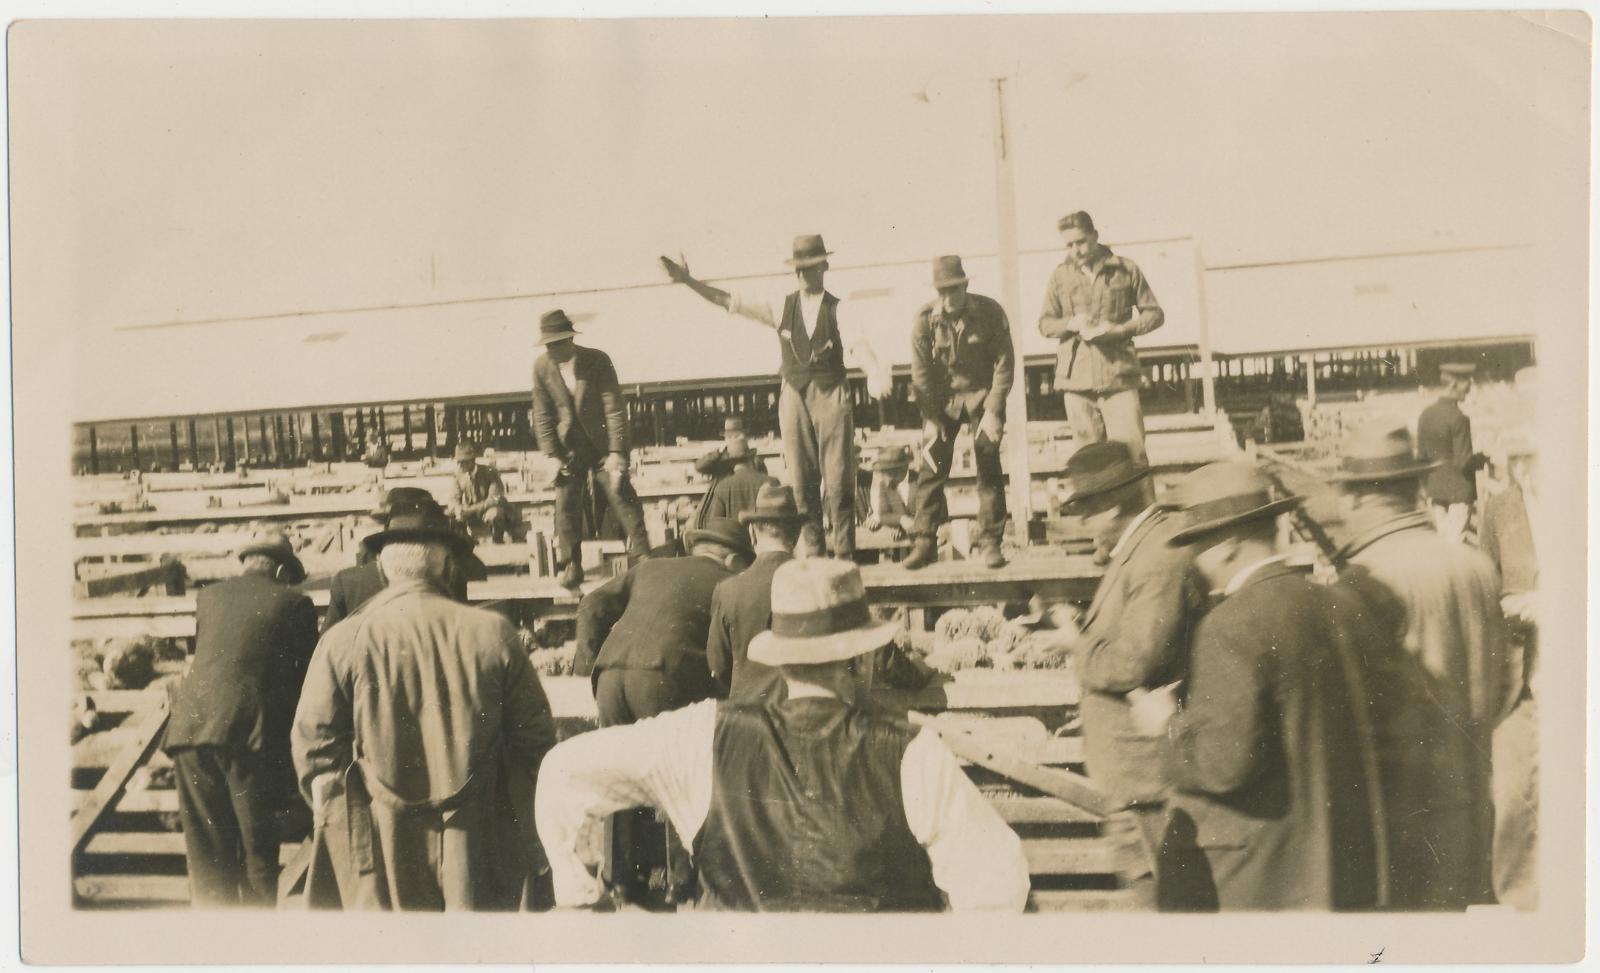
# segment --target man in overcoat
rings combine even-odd
[[[562,567],[561,584],[575,588],[582,582],[582,556],[585,498],[593,496],[588,483],[603,497],[625,533],[630,564],[636,563],[649,553],[649,540],[639,499],[628,480],[629,448],[626,407],[611,360],[604,352],[575,344],[576,330],[560,308],[541,317],[539,342],[547,350],[533,363],[532,422],[540,449],[562,464],[556,479],[556,560]]]
[[[1512,686],[1508,695],[1508,712],[1494,731],[1493,778],[1495,825],[1493,844],[1493,881],[1498,901],[1529,911],[1537,906],[1538,756],[1538,704],[1534,686],[1538,665],[1537,593],[1539,572],[1534,527],[1539,516],[1536,457],[1533,441],[1525,435],[1516,435],[1504,446],[1512,485],[1487,500],[1483,518],[1482,549],[1494,562],[1500,577],[1501,601],[1510,632]]]
[[[752,508],[740,514],[740,522],[749,526],[754,538],[755,560],[747,569],[719,583],[713,591],[706,655],[711,675],[720,687],[720,697],[748,700],[765,700],[781,692],[782,682],[776,670],[749,660],[747,650],[751,639],[771,626],[771,581],[778,568],[792,559],[804,517],[798,512],[791,488],[772,482],[763,486]]]
[[[852,559],[855,548],[855,455],[853,405],[847,373],[847,361],[865,369],[869,397],[880,397],[889,391],[889,370],[880,364],[865,334],[840,319],[838,298],[824,289],[824,277],[831,254],[820,235],[808,234],[795,237],[790,261],[800,287],[783,298],[780,312],[773,303],[724,291],[692,277],[686,263],[659,258],[669,277],[712,303],[773,330],[779,339],[781,388],[778,409],[787,480],[808,520],[803,536],[806,554],[818,557],[831,549],[833,557]],[[823,526],[824,502],[832,534],[825,542]]]
[[[1172,792],[1157,881],[1160,908],[1174,911],[1367,909],[1380,902],[1380,856],[1386,844],[1373,722],[1361,655],[1378,636],[1360,617],[1337,611],[1323,586],[1289,565],[1276,548],[1276,516],[1296,505],[1298,498],[1274,498],[1270,483],[1251,465],[1236,461],[1211,464],[1190,475],[1182,486],[1185,523],[1169,543],[1194,547],[1196,568],[1219,602],[1200,620],[1195,630],[1182,708],[1173,713],[1176,697],[1168,687],[1148,692],[1130,710],[1140,731],[1165,737]]]
[[[1005,484],[1000,455],[1007,397],[1014,379],[1014,355],[1009,323],[998,301],[968,292],[969,280],[958,256],[941,256],[933,262],[933,284],[939,296],[919,310],[912,329],[912,383],[923,424],[916,492],[913,550],[901,565],[913,571],[937,560],[937,529],[949,517],[945,491],[954,452],[954,438],[964,422],[972,435],[979,501],[976,536],[979,555],[987,567],[998,568],[1006,563],[1000,546],[1006,514]]]
[[[1130,705],[1144,693],[1181,680],[1185,676],[1190,637],[1205,603],[1194,575],[1191,550],[1167,542],[1185,523],[1180,515],[1145,501],[1149,468],[1135,459],[1125,443],[1111,441],[1086,445],[1070,456],[1064,473],[1070,489],[1065,505],[1105,539],[1111,557],[1077,633],[1068,632],[1083,693],[1080,708],[1088,773],[1122,810],[1107,825],[1121,840],[1123,872],[1139,880],[1151,874],[1161,843],[1170,786],[1161,743],[1138,732],[1130,718]],[[1136,887],[1153,896],[1152,883],[1136,881]]]
[[[193,903],[197,906],[271,906],[276,900],[281,836],[275,815],[292,792],[289,729],[309,661],[317,642],[317,618],[311,600],[293,587],[305,579],[305,571],[285,534],[270,531],[253,539],[236,552],[242,564],[241,576],[202,589],[197,597],[195,653],[187,674],[169,688],[171,709],[162,747],[172,757]]]
[[[1452,540],[1462,540],[1470,522],[1473,505],[1477,497],[1476,473],[1486,462],[1486,457],[1474,450],[1470,420],[1459,406],[1471,390],[1475,367],[1472,363],[1444,363],[1439,366],[1443,387],[1440,398],[1423,410],[1417,421],[1417,451],[1420,458],[1436,465],[1423,482],[1439,534]]]
[[[1510,659],[1493,564],[1479,551],[1440,536],[1431,517],[1421,508],[1418,481],[1438,470],[1439,463],[1415,457],[1410,436],[1405,427],[1379,422],[1358,430],[1342,443],[1340,472],[1333,478],[1342,488],[1346,540],[1340,558],[1362,567],[1393,592],[1405,609],[1401,645],[1421,668],[1432,709],[1444,717],[1451,732],[1437,734],[1415,773],[1403,774],[1395,797],[1416,805],[1416,813],[1404,815],[1404,827],[1392,835],[1396,904],[1428,909],[1460,909],[1490,900],[1489,869],[1493,814],[1490,786],[1493,730],[1505,710],[1511,680]]]
[[[317,647],[295,717],[292,738],[299,784],[322,827],[339,827],[328,846],[338,849],[339,896],[346,909],[421,910],[511,910],[524,903],[539,855],[529,813],[539,763],[555,739],[553,716],[542,686],[512,625],[501,615],[457,603],[447,594],[451,557],[470,547],[438,507],[393,512],[386,530],[369,539],[389,584],[357,613],[329,630]]]

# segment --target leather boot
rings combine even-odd
[[[997,569],[1005,566],[1007,561],[1003,553],[1000,541],[997,539],[984,542],[981,549],[981,554],[984,565],[990,569]]]
[[[914,541],[912,551],[901,563],[901,567],[910,570],[916,570],[936,561],[938,555],[936,538],[927,536],[918,536]]]
[[[581,562],[582,558],[581,545],[575,545],[569,553],[569,558],[559,578],[559,583],[564,587],[575,590],[580,587],[584,579],[584,574]]]

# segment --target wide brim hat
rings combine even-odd
[[[1240,461],[1224,461],[1203,466],[1186,477],[1182,488],[1185,504],[1183,509],[1186,525],[1170,537],[1168,544],[1175,546],[1189,545],[1222,531],[1247,522],[1274,517],[1298,506],[1304,499],[1298,496],[1275,497],[1272,485],[1254,465]]]
[[[748,645],[748,659],[769,666],[820,664],[842,661],[868,654],[890,643],[899,627],[899,622],[876,623],[872,620],[859,570],[853,563],[825,558],[810,558],[783,563],[773,576],[771,605],[772,620],[770,629],[756,635]]]
[[[793,242],[793,256],[784,263],[797,269],[813,266],[826,262],[827,258],[832,255],[834,251],[827,250],[822,237],[814,234],[796,236]]]
[[[376,506],[367,516],[384,523],[394,510],[429,504],[437,505],[437,501],[428,490],[416,487],[396,487],[382,493]]]
[[[424,505],[407,509],[395,509],[390,516],[386,529],[367,537],[363,542],[371,552],[376,553],[389,543],[443,543],[456,555],[470,555],[475,545],[471,538],[451,525],[443,510],[435,504],[431,507]]]
[[[706,542],[715,543],[744,554],[753,556],[753,550],[747,531],[736,519],[724,517],[710,517],[702,527],[688,529],[684,533],[684,543],[686,548],[692,549],[695,544]]]
[[[536,346],[544,346],[554,342],[573,338],[578,334],[572,323],[563,310],[557,309],[542,315],[540,322],[540,332],[535,341]]]
[[[269,556],[288,569],[287,581],[291,584],[298,584],[306,578],[306,571],[302,562],[296,555],[287,536],[280,531],[269,531],[255,535],[235,552],[237,557],[241,562],[247,557],[253,555],[264,555]]]
[[[1407,428],[1400,424],[1378,423],[1358,429],[1342,443],[1339,469],[1328,477],[1329,482],[1344,484],[1386,482],[1421,478],[1442,464],[1437,461],[1423,461],[1414,455],[1412,438]]]
[[[940,289],[966,283],[970,281],[963,268],[961,258],[956,255],[949,255],[936,258],[933,267],[933,285],[935,289]]]
[[[1063,506],[1070,508],[1148,477],[1151,472],[1149,466],[1138,461],[1125,443],[1113,440],[1088,444],[1076,450],[1068,460],[1064,472],[1067,482],[1067,491],[1062,498]]]
[[[792,488],[774,481],[761,484],[753,505],[750,509],[739,512],[738,519],[741,524],[762,523],[771,523],[797,525],[804,523],[808,518],[798,511]]]

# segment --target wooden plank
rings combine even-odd
[[[869,601],[876,604],[915,606],[970,606],[1012,601],[1024,602],[1036,594],[1047,600],[1089,601],[1103,571],[1088,555],[1045,555],[1018,558],[1001,569],[986,569],[970,561],[939,562],[912,572],[892,563],[863,567],[862,574]]]
[[[904,708],[922,711],[1034,709],[1044,707],[1066,707],[1078,705],[1081,693],[1076,678],[1069,674],[1040,670],[1029,670],[998,672],[991,670],[967,670],[956,674],[956,678],[910,693],[883,692],[884,701],[896,700]]]
[[[1027,909],[1032,912],[1119,912],[1148,911],[1134,892],[1126,890],[1038,890],[1030,892]]]
[[[91,837],[84,850],[87,855],[155,857],[153,856],[182,856],[186,854],[184,835],[180,832],[131,832],[101,832]],[[300,842],[280,844],[280,864],[291,860],[302,846]]]
[[[105,565],[103,569],[90,572],[92,576],[84,578],[75,584],[75,598],[87,598],[110,596],[141,591],[159,586],[163,588],[174,578],[175,566],[167,563],[136,563],[125,565]]]
[[[1112,843],[1104,838],[1040,838],[1022,840],[1022,847],[1032,875],[1053,875],[1118,874],[1121,869],[1119,849]]]
[[[186,903],[190,900],[188,876],[122,875],[74,877],[74,891],[79,898],[91,902],[125,902],[138,901]]]
[[[1029,797],[1006,795],[987,795],[989,801],[1008,824],[1046,824],[1094,823],[1103,820],[1098,816],[1059,799],[1051,797]]]
[[[156,748],[168,717],[168,699],[165,691],[154,695],[149,705],[130,717],[133,727],[131,738],[94,789],[89,803],[71,819],[71,849],[73,854],[78,853],[106,813],[119,799],[131,774]]]
[[[1115,804],[1086,777],[1062,769],[1039,766],[1012,751],[979,739],[967,731],[946,725],[941,727],[939,719],[913,712],[910,716],[912,722],[934,726],[954,754],[958,757],[1052,796],[1059,798],[1100,817],[1105,817],[1115,810]]]
[[[133,713],[150,699],[150,690],[95,690],[87,693],[99,713],[106,714]]]
[[[111,768],[128,744],[136,739],[135,718],[130,718],[124,725],[113,730],[89,735],[74,745],[72,752],[72,768],[82,770]],[[151,767],[165,767],[171,765],[170,758],[161,750],[153,750],[145,763]]]

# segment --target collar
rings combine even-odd
[[[1156,513],[1159,508],[1153,504],[1144,509],[1129,522],[1110,552],[1110,556],[1114,561],[1125,547],[1138,529]]]
[[[1098,276],[1100,272],[1117,259],[1111,250],[1103,245],[1097,245],[1096,251],[1092,254],[1088,265],[1077,266],[1078,271],[1092,278]]]
[[[1427,511],[1386,509],[1381,506],[1355,511],[1348,522],[1352,537],[1338,552],[1339,557],[1346,559],[1352,558],[1384,537],[1407,530],[1434,529],[1434,521]]]
[[[1258,561],[1239,572],[1224,588],[1221,593],[1221,597],[1225,598],[1238,592],[1257,575],[1269,567],[1283,564],[1288,556],[1284,554],[1278,554]]]

